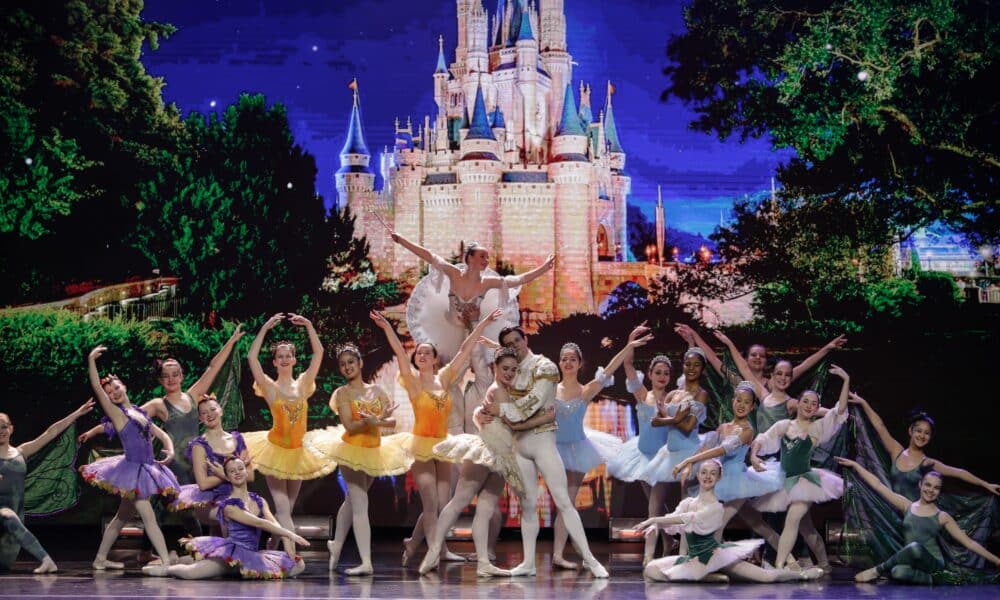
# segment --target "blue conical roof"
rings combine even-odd
[[[499,105],[499,103],[495,108],[492,114],[492,128],[502,128],[506,129],[504,117]]]
[[[609,151],[615,153],[623,153],[624,151],[619,140],[611,103],[609,95],[608,99],[605,117],[605,135],[608,145]]]
[[[575,135],[584,136],[585,134],[578,112],[572,85],[567,83],[565,90],[562,115],[556,136],[569,135]]]
[[[527,40],[533,40],[534,38],[531,26],[528,10],[526,8],[521,11],[520,23],[516,40],[518,41]]]
[[[497,0],[496,18],[497,28],[496,37],[493,45],[500,46],[504,45],[503,33],[504,9],[505,0]]]
[[[476,96],[471,121],[466,139],[485,139],[494,140],[496,139],[490,127],[481,86],[477,86]]]
[[[341,155],[352,154],[357,154],[370,155],[364,139],[358,99],[357,93],[355,91],[354,102],[349,120],[346,142],[340,153]]]
[[[523,7],[520,0],[514,0],[509,18],[508,35],[507,45],[512,46],[517,41],[519,32]]]
[[[436,73],[446,73],[448,72],[444,55],[443,50],[443,37],[439,35],[439,50],[435,72]]]

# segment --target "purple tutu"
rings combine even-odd
[[[238,567],[242,576],[249,579],[279,579],[287,577],[296,566],[297,561],[284,552],[279,551],[259,550],[261,530],[232,520],[226,520],[224,512],[224,507],[231,505],[247,511],[246,505],[239,498],[228,498],[219,503],[219,520],[223,527],[228,527],[228,537],[202,536],[181,540],[186,550],[199,560],[208,559],[222,560],[231,567]],[[257,494],[249,493],[250,498],[256,503],[256,516],[263,516],[263,501]]]
[[[86,465],[80,466],[79,470],[85,481],[108,492],[130,499],[147,499],[154,495],[174,496],[178,494],[180,486],[174,474],[166,467],[156,462],[153,455],[150,428],[151,422],[146,418],[145,423],[136,420],[131,413],[123,408],[124,413],[128,420],[124,427],[118,432],[124,451],[124,455],[103,458]]]
[[[177,498],[168,505],[168,509],[176,511],[199,508],[211,508],[216,506],[222,501],[229,497],[232,491],[232,487],[229,483],[225,482],[214,488],[203,490],[196,484],[181,485]],[[205,450],[207,460],[222,465],[227,458],[234,456],[240,456],[246,449],[246,444],[241,434],[237,431],[232,431],[231,434],[235,440],[235,451],[231,454],[220,454],[214,451],[208,441],[203,435],[191,440],[186,451],[186,456],[189,464],[194,464],[193,449],[196,445],[201,447]]]

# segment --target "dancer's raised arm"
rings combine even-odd
[[[722,373],[722,362],[720,358],[711,346],[692,328],[685,324],[677,324],[674,329],[677,334],[688,343],[689,347],[698,347],[704,352],[708,362],[718,373]]]
[[[835,457],[836,462],[846,468],[853,469],[858,476],[870,487],[894,507],[902,512],[908,511],[912,503],[910,500],[900,494],[894,492],[872,473],[855,461],[844,457]]]
[[[249,349],[247,358],[249,367],[254,379],[255,383],[263,390],[273,389],[275,383],[271,378],[264,373],[259,361],[259,354],[265,338],[268,332],[276,326],[284,317],[284,313],[277,313],[268,319],[262,326],[252,343]]]
[[[966,548],[971,551],[982,557],[994,565],[994,567],[1000,568],[1000,558],[987,550],[979,543],[968,536],[958,525],[952,516],[946,513],[942,513],[940,519],[942,525],[952,538]]]
[[[792,382],[816,365],[831,351],[843,347],[847,341],[846,335],[841,335],[828,343],[818,351],[808,357],[801,363],[793,367],[792,376]]]
[[[305,327],[308,335],[312,352],[309,366],[302,376],[302,381],[306,383],[306,387],[308,387],[308,382],[314,381],[322,364],[324,353],[324,349],[317,333],[311,321],[305,317],[297,314],[289,313],[289,319],[292,324],[298,326]]]
[[[584,400],[589,401],[595,397],[605,386],[604,378],[612,375],[619,367],[623,365],[626,359],[634,355],[635,349],[644,345],[653,339],[653,334],[647,334],[635,339],[630,339],[627,343],[604,367],[602,373],[603,377],[599,378],[596,376],[582,387],[582,396]]]
[[[462,271],[456,266],[450,263],[432,252],[428,249],[417,244],[409,240],[389,227],[383,222],[393,241],[399,244],[425,262],[440,270],[450,278],[460,276]]]
[[[372,320],[383,332],[397,360],[399,367],[399,375],[404,385],[410,392],[417,393],[420,387],[417,377],[410,365],[408,356],[395,330],[383,315],[373,310],[369,315]]]
[[[884,447],[890,456],[894,457],[899,455],[904,449],[902,445],[892,437],[880,416],[873,408],[869,402],[855,393],[851,392],[848,397],[848,403],[860,406],[871,423]]]
[[[112,423],[116,431],[120,431],[124,427],[127,422],[127,418],[121,410],[117,410],[114,404],[104,390],[96,365],[96,360],[108,350],[105,346],[97,346],[90,353],[88,357],[88,374],[91,385],[94,392],[94,397],[107,417]]]
[[[973,474],[967,470],[950,466],[939,460],[928,457],[927,462],[933,469],[939,472],[944,476],[958,479],[970,484],[978,486],[996,495],[1000,495],[1000,484],[991,483]]]
[[[644,384],[642,374],[636,370],[634,366],[634,348],[630,348],[627,344],[625,354],[623,358],[623,367],[626,377],[626,383],[627,389],[639,403],[645,401],[649,391]],[[649,334],[650,329],[646,325],[646,321],[642,321],[637,327],[633,329],[628,338],[628,344]]]
[[[190,397],[196,401],[208,392],[216,377],[229,357],[237,342],[244,336],[246,332],[242,330],[242,324],[238,324],[233,333],[216,355],[211,360],[208,367],[194,384],[187,391]]]
[[[746,359],[729,337],[717,329],[714,333],[715,337],[725,345],[729,350],[740,374],[743,379],[753,384],[758,398],[763,398],[767,395],[768,391],[761,380],[754,374]]]
[[[464,339],[457,352],[450,362],[439,370],[438,377],[443,387],[447,388],[460,375],[472,352],[486,328],[503,315],[504,310],[497,309],[480,320],[470,334]]]
[[[92,411],[95,405],[95,401],[91,398],[86,402],[67,416],[52,424],[40,435],[34,439],[23,443],[17,447],[19,452],[23,455],[25,459],[36,453],[62,433],[80,417]]]
[[[505,278],[493,277],[484,278],[487,287],[492,288],[499,287],[503,279],[506,279],[508,285],[516,287],[526,285],[538,278],[554,267],[555,254],[550,254],[544,263],[533,269],[519,275],[509,276]]]

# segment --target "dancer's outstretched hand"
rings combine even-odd
[[[73,418],[76,419],[92,411],[96,405],[94,398],[90,397],[85,403],[75,410],[72,414]]]
[[[387,330],[391,329],[391,324],[386,320],[384,316],[376,311],[372,310],[369,315],[372,321],[379,327],[384,330]]]
[[[498,308],[493,311],[483,319],[491,323],[503,316],[504,312],[503,310]]]
[[[303,316],[293,313],[288,313],[288,319],[293,325],[305,327],[311,325],[311,321],[307,318]]]
[[[842,466],[852,469],[859,466],[857,462],[851,459],[844,457],[834,457],[836,462]]]
[[[647,321],[644,320],[630,332],[628,338],[628,342],[631,342],[648,333],[651,329],[647,325]]]
[[[831,365],[831,368],[829,369],[829,373],[837,376],[842,379],[846,380],[850,377],[845,370],[840,367],[836,365]]]
[[[273,328],[285,318],[285,313],[276,313],[269,318],[262,326],[262,330],[267,331]]]
[[[105,353],[107,352],[107,346],[99,345],[92,350],[87,358],[91,361],[95,361],[99,358]]]
[[[847,342],[846,335],[842,334],[825,345],[824,349],[828,350],[832,350],[842,348]]]
[[[482,345],[495,350],[503,347],[498,342],[489,338],[485,336],[480,336],[477,342]]]

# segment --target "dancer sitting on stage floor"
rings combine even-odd
[[[58,567],[36,538],[24,525],[24,497],[28,458],[41,450],[75,422],[80,417],[88,413],[93,409],[95,403],[92,398],[67,416],[51,425],[37,438],[16,446],[9,444],[15,428],[8,414],[0,412],[0,572],[9,571],[22,548],[42,564],[32,572],[38,574],[58,572]]]
[[[685,554],[652,560],[644,568],[644,577],[656,581],[691,581],[728,582],[728,575],[743,581],[763,583],[816,579],[823,576],[823,571],[817,567],[798,572],[788,569],[765,569],[744,561],[763,541],[758,539],[720,544],[715,535],[722,527],[724,508],[713,492],[722,475],[723,467],[717,459],[709,459],[701,463],[698,471],[699,495],[681,500],[675,511],[667,515],[648,519],[635,527],[639,532],[651,528],[665,528],[671,533],[685,535],[687,550]]]
[[[651,390],[642,385],[646,375],[636,371],[633,365],[633,352],[627,352],[624,361],[624,369],[627,379],[626,388],[635,398],[639,434],[624,443],[619,453],[608,461],[606,471],[608,475],[624,482],[640,481],[648,502],[647,519],[662,514],[666,508],[667,484],[661,483],[651,485],[640,479],[647,469],[649,462],[666,443],[668,431],[665,427],[653,427],[651,422],[657,413],[657,407],[665,398],[671,377],[671,360],[664,355],[657,355],[650,362],[648,373]],[[643,565],[647,564],[654,556],[657,538],[654,530],[644,541]],[[630,343],[650,332],[644,322],[632,331],[628,338]],[[672,546],[672,539],[664,535],[664,546]]]
[[[78,469],[86,482],[122,498],[118,511],[105,530],[93,564],[94,570],[123,569],[124,564],[107,560],[107,555],[125,523],[138,511],[145,531],[160,558],[160,564],[143,566],[143,573],[152,576],[165,576],[170,559],[163,535],[156,520],[150,498],[156,495],[172,498],[177,495],[180,487],[174,475],[166,466],[173,458],[174,450],[171,438],[152,422],[148,415],[130,403],[123,383],[114,374],[101,379],[97,371],[96,360],[108,350],[103,346],[97,346],[88,356],[89,379],[96,398],[106,416],[105,426],[109,437],[118,434],[125,454],[99,459]],[[153,452],[152,439],[154,435],[163,445],[164,459],[156,462]]]
[[[341,426],[326,429],[311,442],[311,449],[337,462],[347,487],[346,496],[337,513],[334,539],[326,542],[330,555],[328,566],[331,572],[337,567],[341,553],[352,525],[362,564],[344,571],[348,575],[369,575],[373,573],[368,491],[376,477],[403,474],[412,467],[413,459],[398,445],[382,443],[381,429],[395,427],[396,422],[392,416],[396,406],[380,386],[365,383],[362,376],[363,362],[361,352],[356,346],[348,344],[338,349],[336,356],[340,373],[348,382],[334,391],[329,402],[330,407],[340,418]]]
[[[598,367],[593,379],[585,384],[578,382],[579,372],[584,363],[581,350],[577,344],[571,343],[565,344],[560,351],[559,367],[561,378],[556,390],[556,446],[566,470],[568,496],[574,503],[585,474],[608,461],[621,451],[623,443],[617,436],[583,427],[583,422],[590,402],[601,390],[614,384],[613,374],[629,355],[652,339],[652,335],[648,334],[630,342],[603,367]],[[566,569],[576,569],[577,565],[566,560],[563,556],[568,536],[561,511],[554,522],[553,566]]]
[[[231,486],[230,495],[219,502],[217,510],[219,522],[226,533],[226,537],[204,536],[182,539],[181,543],[196,559],[194,563],[173,565],[168,570],[169,575],[184,579],[207,579],[237,572],[245,579],[278,579],[295,576],[305,569],[304,561],[294,554],[296,543],[305,546],[310,545],[305,539],[280,525],[260,496],[247,490],[248,470],[240,457],[228,457],[223,465],[224,473]],[[263,530],[282,541],[285,551],[259,550],[260,538]]]
[[[506,389],[512,382],[517,370],[518,361],[514,350],[502,347],[496,350],[494,360],[495,384],[489,388],[482,407],[476,411],[476,420],[482,426],[479,434],[463,434],[452,436],[433,447],[435,455],[445,460],[461,463],[461,472],[454,496],[441,511],[435,529],[428,537],[429,550],[419,568],[422,575],[438,567],[440,546],[446,535],[473,497],[478,494],[472,528],[477,558],[477,573],[480,577],[505,576],[510,575],[509,571],[495,567],[490,560],[490,544],[497,537],[491,527],[505,483],[521,498],[524,493],[524,484],[513,448],[513,433],[499,418],[502,403],[510,401]]]
[[[303,481],[322,477],[334,471],[337,464],[322,457],[304,447],[304,439],[317,435],[316,431],[307,433],[308,399],[316,390],[315,380],[322,363],[324,349],[311,322],[303,316],[290,313],[274,314],[261,328],[248,351],[248,363],[254,378],[254,392],[265,400],[273,420],[271,431],[248,432],[244,436],[255,469],[264,474],[275,505],[276,518],[286,530],[295,531],[292,512]],[[273,363],[277,372],[277,378],[273,379],[264,373],[258,358],[264,339],[269,331],[286,317],[292,325],[303,326],[308,333],[312,354],[308,368],[294,379],[294,368],[297,363],[295,345],[287,341],[280,341],[272,346]]]
[[[754,437],[753,428],[748,418],[756,403],[755,386],[746,380],[738,384],[732,402],[734,420],[720,425],[715,433],[706,437],[712,439],[708,448],[702,447],[698,453],[681,461],[674,469],[674,473],[683,481],[690,479],[692,468],[704,460],[719,458],[723,467],[721,479],[715,484],[715,495],[724,505],[722,524],[716,534],[717,541],[722,541],[723,529],[738,512],[749,527],[777,551],[779,535],[764,521],[761,514],[746,501],[781,489],[784,482],[776,470],[759,472],[746,466],[745,459]]]
[[[942,475],[936,471],[927,471],[919,482],[919,498],[915,501],[893,491],[869,471],[854,461],[846,458],[836,458],[838,463],[855,471],[863,481],[899,511],[903,513],[904,547],[887,560],[856,575],[855,580],[859,582],[869,582],[886,575],[897,581],[918,584],[932,584],[932,574],[947,569],[947,562],[938,543],[942,528],[958,543],[987,560],[996,567],[1000,567],[1000,558],[989,552],[977,542],[969,538],[950,515],[939,508],[936,503],[942,488]]]
[[[451,487],[451,465],[433,454],[434,446],[448,437],[448,418],[451,406],[450,388],[464,371],[464,366],[483,331],[503,314],[498,308],[480,321],[462,343],[451,361],[439,369],[439,356],[435,347],[428,343],[421,343],[416,346],[412,357],[408,357],[394,329],[382,315],[373,311],[370,316],[383,331],[397,359],[400,381],[406,390],[412,405],[415,419],[412,433],[400,433],[385,442],[400,445],[415,461],[411,467],[421,500],[422,510],[410,538],[404,539],[403,564],[407,564],[422,542],[425,534],[435,531],[439,511],[445,506]],[[454,554],[449,560],[464,560]],[[442,546],[441,551],[446,556],[450,553]]]
[[[800,529],[801,520],[811,519],[808,512],[812,504],[840,498],[843,493],[843,480],[832,472],[811,466],[811,457],[814,449],[834,436],[847,419],[847,399],[849,387],[849,375],[842,369],[834,365],[828,372],[842,378],[843,384],[836,407],[819,420],[811,421],[819,407],[819,395],[812,391],[804,392],[799,399],[796,419],[784,419],[756,437],[751,446],[751,463],[756,470],[779,469],[784,488],[756,499],[752,506],[763,512],[787,512],[779,541],[775,565],[779,567],[793,561],[791,551]],[[830,568],[823,539],[813,526],[805,528],[804,541],[815,556],[818,565],[828,573]],[[758,452],[773,453],[780,449],[780,464],[765,463],[758,457]]]
[[[555,426],[555,393],[558,380],[558,369],[548,358],[531,353],[524,332],[518,326],[500,331],[499,342],[515,351],[519,361],[516,376],[509,389],[513,401],[502,405],[502,419],[514,431],[517,459],[525,484],[525,495],[522,505],[521,528],[525,560],[510,571],[513,576],[536,575],[536,545],[539,528],[537,509],[538,487],[536,482],[540,471],[557,508],[562,515],[569,535],[583,559],[583,564],[597,578],[608,577],[608,572],[590,551],[582,523],[573,501],[568,495],[566,471],[556,447]]]
[[[226,459],[232,457],[240,457],[247,467],[248,481],[254,481],[254,470],[246,444],[241,433],[237,431],[225,432],[222,427],[222,409],[214,394],[205,394],[198,402],[197,413],[200,421],[205,428],[204,433],[191,440],[186,450],[187,461],[191,465],[196,483],[181,486],[179,495],[170,505],[171,510],[200,509],[209,509],[215,507],[218,502],[228,497],[232,488],[221,472],[221,466]]]

